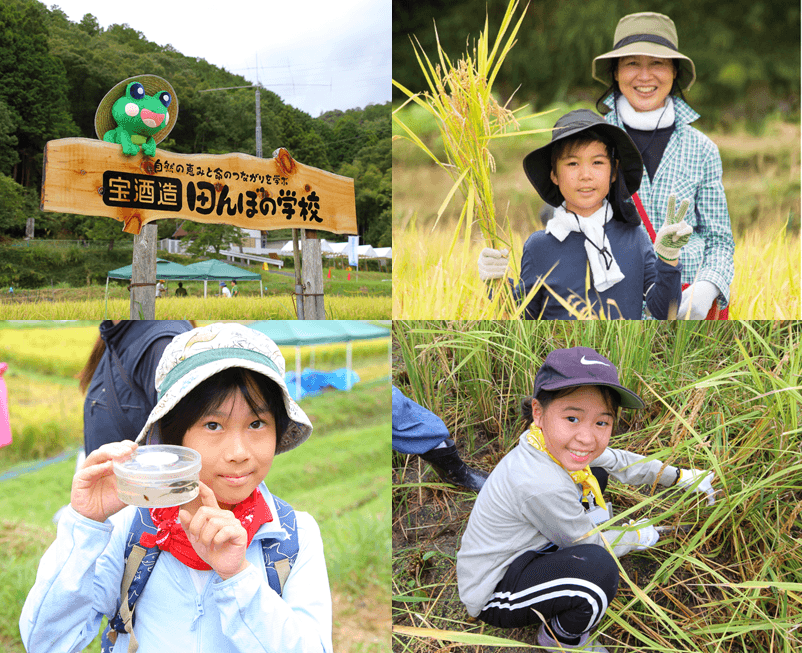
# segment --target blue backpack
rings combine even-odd
[[[148,508],[139,508],[129,531],[126,543],[124,572],[121,585],[121,596],[117,603],[116,616],[112,618],[102,636],[101,653],[112,653],[119,633],[130,633],[128,653],[136,653],[138,645],[133,633],[135,605],[143,590],[161,551],[158,547],[146,548],[139,544],[140,537],[145,532],[155,534],[157,529],[153,523]],[[273,497],[280,525],[292,536],[284,540],[266,538],[260,539],[269,586],[281,596],[284,584],[297,557],[299,549],[295,512],[290,505],[277,497]]]

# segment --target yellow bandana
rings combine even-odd
[[[596,505],[606,510],[607,508],[602,495],[600,487],[596,478],[592,473],[589,466],[574,472],[565,470],[575,482],[583,487],[583,500],[587,501],[590,494],[592,493],[595,499]],[[547,453],[554,462],[564,469],[563,465],[553,457],[546,447],[544,436],[541,429],[533,423],[527,435],[527,442],[536,449]]]

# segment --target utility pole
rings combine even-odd
[[[296,308],[298,319],[326,319],[323,300],[322,261],[322,254],[316,232],[311,232],[311,241],[307,247],[306,230],[292,229]],[[247,88],[255,88],[255,113],[256,117],[255,134],[255,149],[257,158],[262,158],[262,135],[260,101],[260,86],[258,78],[258,57],[257,60],[257,84],[248,86],[226,87],[200,90],[199,93]],[[305,289],[310,290],[312,294],[307,301]],[[303,248],[299,242],[299,230],[303,239]]]

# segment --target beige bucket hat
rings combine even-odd
[[[678,38],[675,24],[669,17],[662,14],[650,12],[642,12],[625,16],[619,22],[615,30],[613,50],[595,58],[592,63],[592,78],[606,84],[611,83],[611,79],[605,77],[605,69],[597,67],[597,63],[601,60],[640,55],[679,60],[679,65],[688,72],[689,80],[681,90],[688,92],[696,78],[694,62],[689,58],[678,51]]]
[[[98,106],[95,117],[95,129],[97,137],[102,140],[106,132],[116,128],[117,124],[112,115],[112,106],[120,98],[124,96],[128,84],[135,81],[143,85],[146,95],[152,96],[161,91],[170,92],[171,100],[168,112],[170,117],[163,128],[153,135],[154,140],[157,144],[164,140],[173,128],[176,122],[178,113],[178,101],[175,91],[168,81],[156,75],[143,74],[126,79],[118,83],[107,93]]]
[[[137,443],[145,441],[152,426],[177,405],[180,400],[203,381],[225,369],[237,367],[248,369],[268,377],[279,385],[290,423],[276,451],[277,455],[297,447],[309,437],[312,431],[312,425],[307,415],[290,396],[284,379],[285,369],[284,358],[277,346],[268,336],[249,327],[235,323],[215,323],[177,335],[165,349],[156,370],[155,384],[158,395],[158,402],[151,412],[145,425],[136,439]]]

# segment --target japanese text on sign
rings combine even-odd
[[[297,214],[303,221],[322,223],[323,219],[319,214],[321,199],[315,191],[300,196],[293,190],[280,189],[277,196],[273,196],[263,188],[236,193],[231,191],[228,185],[206,181],[190,182],[184,187],[179,179],[112,171],[105,171],[103,177],[103,202],[109,206],[160,210],[165,211],[180,211],[184,205],[189,211],[202,215],[210,215],[214,212],[218,216],[244,215],[250,219],[258,214],[265,216],[280,215],[291,221]]]
[[[154,172],[158,174],[164,172],[171,174],[183,174],[188,176],[212,179],[219,181],[224,180],[280,186],[288,186],[288,178],[284,176],[238,171],[224,170],[219,167],[213,168],[207,165],[199,165],[188,163],[184,164],[180,163],[176,164],[167,160],[156,159],[154,163]]]
[[[280,190],[277,197],[270,197],[265,191],[244,191],[245,200],[243,204],[243,193],[240,192],[235,200],[233,194],[230,198],[228,185],[221,186],[218,196],[216,186],[209,182],[197,182],[197,191],[195,182],[190,182],[187,186],[187,209],[203,215],[208,215],[215,211],[218,216],[222,216],[224,211],[231,216],[244,213],[246,217],[253,218],[257,212],[264,216],[282,214],[290,221],[297,212],[304,221],[323,223],[323,219],[318,215],[320,199],[314,190],[306,196],[296,197],[296,191]]]
[[[158,177],[113,171],[105,171],[103,175],[103,201],[107,206],[156,209],[164,211],[172,211],[177,212],[182,209],[182,183],[178,179]]]

